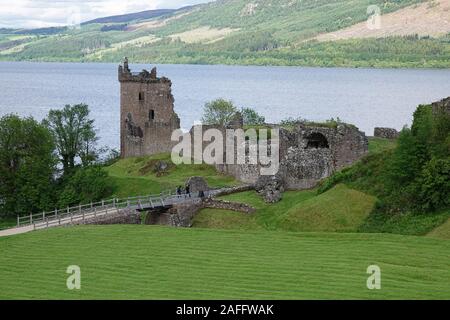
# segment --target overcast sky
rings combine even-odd
[[[170,8],[178,8],[187,5],[197,4],[212,1],[210,0],[83,0],[0,0],[0,28],[35,28],[76,24],[77,20],[86,21],[100,17],[130,13],[153,9]]]

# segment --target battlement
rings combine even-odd
[[[125,58],[123,65],[119,65],[118,74],[119,82],[128,82],[151,83],[166,83],[171,84],[171,80],[165,77],[157,78],[157,70],[155,66],[150,72],[144,69],[140,72],[131,72],[128,62],[128,58]]]

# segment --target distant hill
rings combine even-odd
[[[117,62],[127,55],[134,62],[212,64],[295,65],[322,66],[417,67],[450,67],[450,0],[220,0],[204,4],[176,9],[163,9],[96,19],[82,24],[81,29],[65,28],[54,30],[13,31],[0,33],[0,60],[77,61],[104,61]],[[367,31],[367,22],[374,4],[381,14],[381,29]]]
[[[108,17],[99,18],[89,21],[83,23],[83,25],[93,24],[98,23],[121,23],[130,22],[136,20],[143,20],[150,19],[173,13],[177,11],[176,9],[159,9],[157,10],[151,10],[128,14],[112,16]]]

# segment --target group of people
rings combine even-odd
[[[182,186],[178,186],[176,190],[176,193],[178,197],[182,197],[183,193],[186,199],[188,196],[190,199],[191,195],[190,187],[191,186],[187,185],[183,188]],[[198,195],[200,198],[204,198],[205,196],[205,195],[204,191],[200,190]]]

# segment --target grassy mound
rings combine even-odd
[[[170,154],[158,154],[160,155],[122,159],[110,166],[106,168],[115,186],[115,196],[123,197],[150,194],[154,194],[169,189],[173,189],[180,185],[184,186],[187,179],[192,176],[204,176],[210,186],[215,187],[227,186],[236,184],[234,178],[217,173],[214,167],[205,164],[197,165],[188,165],[184,164],[178,165],[174,165],[171,160]],[[157,167],[160,162],[167,164],[166,170],[158,170]]]
[[[317,231],[340,232],[351,232],[356,231],[361,224],[373,209],[376,199],[375,197],[365,194],[356,190],[350,189],[344,185],[339,185],[326,192],[295,206],[289,210],[283,218],[280,224],[282,229],[292,231]]]
[[[370,234],[312,233],[294,233],[192,229],[181,229],[146,226],[90,226],[66,228],[57,228],[6,238],[0,238],[0,280],[1,286],[0,299],[29,298],[44,299],[225,299],[340,299],[344,298],[357,299],[448,298],[450,294],[450,273],[448,257],[450,241],[419,237]],[[367,290],[367,267],[375,263],[381,268],[382,290]],[[66,286],[68,265],[78,265],[81,269],[81,290],[69,291]]]
[[[267,204],[254,192],[247,192],[226,196],[226,200],[244,203],[254,206],[257,210],[256,214],[250,215],[223,210],[203,209],[194,219],[194,227],[234,229],[258,229],[300,231],[355,231],[368,215],[374,206],[375,198],[358,191],[350,189],[344,185],[339,185],[317,197],[315,190],[299,191],[290,191],[285,193],[281,202],[274,204]]]
[[[450,239],[450,218],[447,221],[432,231],[427,235],[430,237],[445,239]],[[450,216],[450,212],[449,215]]]

